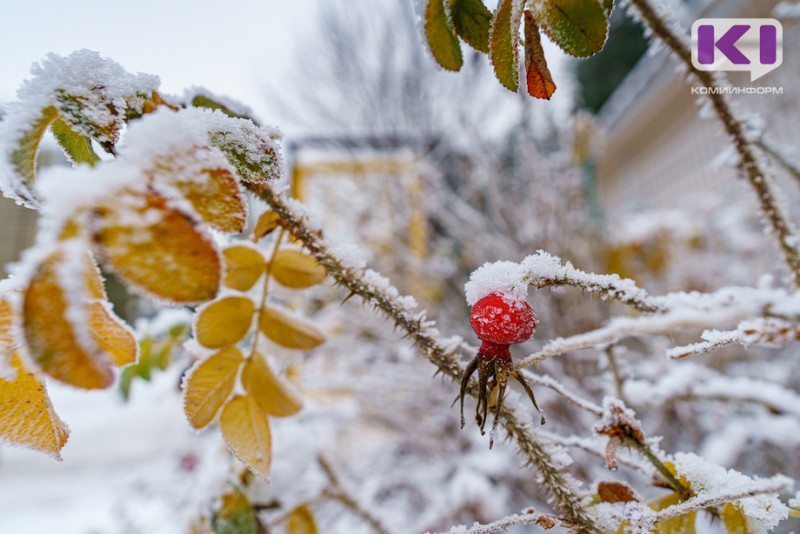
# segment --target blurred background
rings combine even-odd
[[[286,186],[315,212],[329,242],[362,259],[424,305],[445,335],[460,335],[473,344],[462,288],[471,271],[488,261],[518,261],[542,248],[588,271],[620,273],[656,293],[761,284],[785,281],[772,241],[763,235],[753,195],[738,175],[733,154],[712,114],[665,51],[649,46],[639,24],[616,8],[606,49],[590,60],[573,60],[545,41],[545,52],[559,90],[549,103],[509,92],[498,84],[484,55],[466,52],[464,69],[455,75],[437,69],[422,40],[412,0],[295,0],[291,2],[141,2],[127,11],[87,1],[0,6],[7,27],[0,37],[0,104],[11,102],[31,63],[51,52],[66,54],[81,47],[96,50],[130,70],[159,74],[164,94],[179,94],[194,84],[247,103],[260,121],[282,128],[289,171]],[[193,434],[183,419],[177,386],[189,360],[180,347],[188,315],[177,310],[166,314],[117,287],[112,292],[119,314],[130,319],[144,315],[137,332],[170,347],[126,384],[126,392],[85,393],[50,384],[56,410],[73,430],[61,464],[26,450],[0,448],[0,531],[13,533],[180,532],[214,509],[216,497],[230,485],[244,486],[272,531],[280,532],[287,508],[311,503],[322,532],[370,532],[369,521],[335,499],[321,497],[333,482],[324,465],[334,465],[341,478],[392,532],[441,531],[459,523],[488,522],[530,506],[547,509],[546,498],[506,442],[489,449],[474,427],[458,431],[454,384],[431,378],[432,370],[381,318],[327,286],[301,296],[288,293],[277,296],[315,318],[329,334],[328,344],[300,357],[273,346],[272,357],[308,400],[303,414],[275,423],[272,484],[240,479],[216,431]],[[691,331],[682,336],[629,341],[609,351],[588,350],[549,360],[540,369],[596,403],[606,394],[623,396],[667,452],[689,451],[750,474],[800,476],[800,413],[778,406],[698,397],[669,388],[676,383],[710,383],[722,376],[756,377],[792,397],[800,380],[796,345],[777,351],[730,349],[710,360],[667,361],[664,349],[699,336]],[[779,17],[784,27],[784,64],[754,84],[783,88],[783,94],[734,96],[749,129],[760,133],[764,161],[772,169],[789,205],[798,198],[800,103],[797,11],[771,0],[704,0],[663,2],[686,31],[698,17]],[[534,340],[516,350],[523,357],[548,340],[594,329],[622,308],[569,291],[533,291],[531,300],[541,323]],[[585,481],[609,476],[601,457],[604,442],[591,438],[592,419],[548,390],[536,391],[549,421],[543,430],[569,448],[576,461],[568,469]],[[0,202],[0,264],[16,261],[35,236],[35,214],[3,198]],[[54,143],[43,144],[40,166],[66,164]],[[633,469],[614,475],[646,488],[650,474]],[[731,76],[733,85],[751,85],[745,76]]]

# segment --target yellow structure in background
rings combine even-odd
[[[416,296],[425,297],[430,293],[426,287],[422,270],[422,263],[428,253],[428,237],[425,213],[423,207],[424,183],[422,177],[417,171],[421,163],[421,158],[396,157],[335,159],[294,164],[291,177],[291,192],[293,197],[301,201],[305,200],[308,177],[332,177],[367,178],[379,175],[401,176],[412,175],[413,177],[408,188],[411,212],[408,223],[407,243],[413,259],[412,264],[410,284],[412,293]]]

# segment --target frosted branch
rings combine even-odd
[[[369,510],[355,495],[353,491],[343,485],[341,478],[337,470],[333,466],[330,460],[325,455],[319,454],[318,461],[323,471],[327,477],[332,487],[328,490],[326,490],[325,495],[338,501],[351,510],[363,519],[379,534],[384,534],[392,532],[384,526],[376,514]]]
[[[308,224],[308,218],[302,206],[278,194],[268,182],[251,183],[247,186],[280,217],[285,228],[304,244],[309,253],[323,266],[336,283],[361,299],[386,316],[412,340],[422,355],[437,367],[438,371],[455,381],[461,380],[462,370],[456,348],[444,341],[432,322],[427,319],[424,312],[417,311],[414,298],[404,297],[383,277],[377,273],[348,263],[333,253],[327,243],[320,236],[322,232]],[[547,451],[547,443],[531,432],[527,426],[520,421],[515,411],[507,407],[501,411],[501,421],[508,435],[516,444],[525,461],[537,471],[556,508],[580,531],[596,532],[597,530],[582,503],[583,496],[578,489],[578,483],[568,474],[563,472],[559,464]],[[468,389],[473,396],[477,394],[477,387]]]
[[[728,345],[737,344],[747,347],[754,345],[777,347],[785,345],[800,338],[800,329],[797,325],[781,319],[773,318],[758,318],[742,321],[735,330],[727,331],[707,330],[701,335],[704,341],[683,346],[675,347],[667,351],[667,356],[674,359],[683,358],[694,354],[709,353]]]
[[[800,286],[800,256],[796,229],[776,199],[773,189],[774,184],[759,163],[753,141],[747,135],[743,121],[735,115],[726,97],[718,90],[719,85],[716,77],[709,72],[694,69],[691,62],[691,53],[684,39],[675,31],[666,18],[655,9],[649,0],[630,0],[630,4],[634,7],[643,23],[682,61],[687,69],[701,84],[709,89],[706,94],[736,151],[739,157],[739,166],[756,193],[761,210],[777,240],[787,265],[792,275],[794,288]]]
[[[487,524],[474,523],[470,528],[463,525],[456,526],[447,531],[447,534],[490,534],[501,531],[506,531],[509,527],[528,525],[535,525],[544,529],[548,530],[558,525],[570,528],[576,527],[562,518],[551,514],[545,514],[529,509],[521,514],[515,514]]]

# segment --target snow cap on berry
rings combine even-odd
[[[501,261],[492,263],[486,263],[471,274],[470,279],[464,286],[468,305],[473,306],[482,298],[492,294],[501,294],[510,301],[525,302],[528,292],[528,285],[525,280],[525,271],[520,264],[507,261]]]

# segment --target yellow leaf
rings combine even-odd
[[[251,235],[252,240],[257,241],[273,232],[281,223],[280,217],[275,213],[271,211],[265,211],[260,215]]]
[[[80,337],[68,314],[85,303],[69,303],[68,298],[81,298],[64,290],[59,271],[65,258],[63,250],[59,249],[46,258],[37,268],[24,294],[22,316],[23,332],[31,358],[44,372],[57,379],[77,387],[89,389],[107,388],[114,380],[109,356]],[[84,272],[83,281],[86,286],[87,278]]]
[[[235,488],[230,492],[221,496],[219,509],[212,514],[211,523],[214,534],[257,534],[259,530],[256,515],[252,505],[244,494],[239,489]]]
[[[88,310],[87,323],[91,334],[98,347],[110,355],[114,364],[121,367],[132,363],[136,360],[138,353],[138,344],[132,331],[127,327],[123,321],[111,313],[104,302],[95,301],[87,304]]]
[[[199,343],[210,348],[220,348],[235,344],[246,335],[250,327],[255,309],[253,302],[249,299],[244,297],[230,296],[210,303],[202,307],[199,312],[196,324],[196,332]]]
[[[191,304],[203,302],[212,299],[217,293],[221,279],[221,259],[211,236],[201,229],[195,219],[190,215],[169,203],[167,199],[151,191],[146,192],[128,189],[119,192],[112,201],[95,209],[95,239],[103,259],[123,280],[142,291],[174,303]]]
[[[35,164],[40,142],[48,127],[59,116],[55,107],[50,106],[43,109],[40,115],[29,127],[17,142],[10,155],[11,162],[17,175],[14,185],[14,192],[27,206],[34,207],[39,203],[34,191],[35,171]]]
[[[224,284],[228,287],[241,291],[246,291],[251,288],[265,271],[266,261],[262,255],[255,249],[251,247],[242,245],[237,245],[226,248],[223,252],[226,267]]]
[[[743,512],[732,503],[726,503],[722,509],[722,516],[723,522],[729,534],[750,534],[752,531],[748,527],[748,523],[747,518]]]
[[[15,344],[13,325],[13,311],[10,302],[4,298],[0,298],[0,362],[13,351]]]
[[[32,372],[25,367],[18,354],[14,353],[11,362],[13,368],[16,372],[16,377],[12,380],[0,379],[0,437],[14,444],[31,448],[45,452],[60,460],[60,452],[69,437],[69,429],[55,412],[43,382]]]
[[[659,534],[695,534],[695,529],[696,511],[656,523],[653,532]],[[657,511],[659,511],[681,502],[680,496],[676,493],[671,494],[648,503],[650,507]]]
[[[294,289],[301,289],[313,286],[322,282],[326,276],[326,271],[315,259],[308,255],[299,251],[287,249],[277,251],[272,261],[271,274],[277,282],[286,287]]]
[[[302,409],[302,402],[272,371],[262,355],[256,353],[244,366],[242,374],[242,384],[250,396],[254,398],[262,410],[269,415],[281,417],[293,415]]]
[[[243,360],[243,355],[237,347],[231,347],[215,354],[194,366],[189,372],[184,384],[184,410],[192,428],[201,429],[209,424],[230,395],[234,387],[239,367]]]
[[[287,519],[287,528],[288,534],[317,534],[318,530],[313,513],[308,505],[301,505],[291,511]]]
[[[325,340],[324,334],[314,325],[292,314],[287,310],[267,305],[262,312],[259,325],[262,332],[270,339],[277,344],[290,349],[310,350],[322,344]]]
[[[226,233],[238,233],[244,230],[247,220],[247,202],[237,179],[228,166],[224,156],[217,148],[203,147],[196,147],[184,154],[169,154],[158,159],[148,173],[155,182],[168,184],[176,188],[190,202],[201,219],[214,229]]]
[[[271,439],[269,423],[265,415],[252,397],[237,395],[227,403],[222,412],[220,419],[220,426],[223,437],[236,456],[253,472],[264,479],[268,479],[271,460]]]

